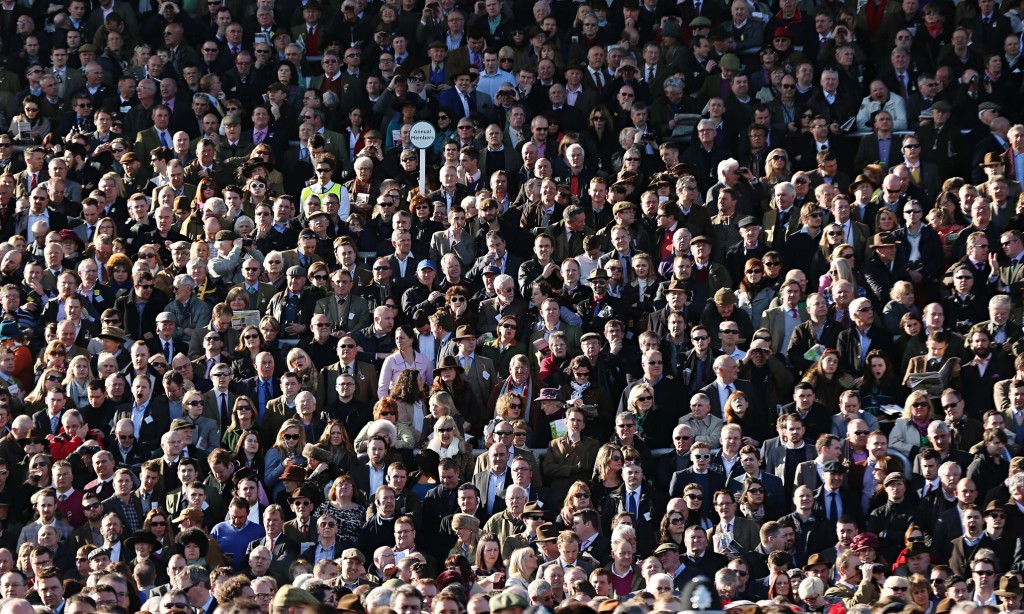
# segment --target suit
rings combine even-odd
[[[283,531],[271,545],[269,536],[251,542],[246,549],[246,559],[242,566],[248,568],[248,555],[255,549],[259,547],[269,547],[271,563],[269,571],[274,577],[287,580],[288,565],[300,555],[300,543],[289,538]]]
[[[448,107],[452,112],[451,117],[455,122],[467,116],[463,103],[463,99],[459,96],[459,92],[455,87],[449,88],[435,97],[440,107]],[[479,112],[486,116],[489,115],[493,106],[492,101],[486,96],[478,92],[474,92],[468,95],[470,113]]]
[[[135,141],[134,150],[135,154],[144,160],[148,160],[151,151],[164,145],[161,139],[159,131],[154,125],[137,133]],[[165,131],[168,144],[170,143],[173,136],[173,132],[169,126]]]
[[[692,483],[700,485],[704,494],[702,510],[705,515],[709,515],[712,510],[711,494],[725,488],[726,478],[724,474],[708,471],[702,475],[696,472],[695,467],[692,466],[686,469],[673,473],[668,490],[668,498],[682,497],[686,486]]]
[[[505,491],[509,486],[513,484],[511,468],[507,466],[504,475],[504,488],[493,493],[490,492],[490,477],[492,474],[490,470],[475,474],[472,478],[472,482],[478,489],[480,493],[480,506],[486,508],[488,502],[493,496],[493,506],[491,512],[491,516],[500,513]]]
[[[711,414],[722,419],[723,413],[717,379],[699,390],[709,397],[711,408]],[[732,384],[735,391],[743,392],[752,403],[756,396],[753,386],[750,381],[737,379]]]
[[[269,304],[270,300],[278,291],[277,287],[272,284],[266,283],[258,282],[254,293],[250,293],[247,288],[245,281],[234,286],[239,287],[246,291],[249,295],[250,309],[255,309],[262,313],[265,312]]]
[[[366,301],[362,296],[351,294],[340,303],[335,294],[333,294],[316,302],[313,314],[323,314],[327,315],[335,329],[339,329],[349,332],[363,329],[372,323],[372,316]]]
[[[475,401],[483,408],[489,399],[493,385],[499,378],[494,362],[491,359],[474,352],[471,362],[462,375],[470,386]],[[465,358],[460,355],[456,355],[456,359],[462,364]]]
[[[648,483],[644,483],[640,488],[640,495],[637,504],[637,513],[633,524],[637,537],[637,557],[646,557],[653,551],[661,519],[665,512],[666,503],[665,497]],[[608,495],[603,505],[602,514],[603,525],[601,531],[606,534],[611,535],[611,521],[616,514],[628,511],[627,491],[626,485],[622,484]]]
[[[771,335],[771,347],[773,354],[778,355],[784,352],[786,348],[783,344],[784,341],[787,347],[789,341],[785,335],[785,319],[792,316],[790,313],[791,309],[783,305],[767,309],[763,312],[761,322],[761,327],[768,329]],[[808,321],[808,315],[805,307],[801,306],[797,308],[799,316],[799,322],[802,323]],[[795,335],[795,327],[792,334]]]
[[[783,444],[768,451],[765,455],[763,465],[766,471],[783,480],[783,486],[790,487],[793,485],[785,484],[784,473],[785,464],[787,453],[787,449]],[[803,456],[803,461],[798,462],[810,461],[814,459],[815,453],[812,443],[805,440],[802,448]],[[793,488],[787,488],[790,492]],[[801,454],[797,453],[798,459]]]
[[[863,374],[865,366],[863,362],[860,337],[856,326],[852,326],[838,334],[837,347],[840,354],[840,365],[850,375],[857,377]],[[880,325],[876,323],[869,328],[870,350],[878,349],[887,354],[891,355],[893,348],[891,335]]]
[[[741,554],[753,550],[760,544],[759,525],[755,521],[738,516],[733,518],[732,523],[732,527],[733,543],[739,545]],[[721,521],[713,527],[708,533],[709,543],[715,534],[723,529]]]
[[[996,383],[1014,374],[1013,364],[1000,352],[995,352],[991,354],[983,375],[980,368],[977,357],[962,365],[960,372],[961,386],[964,396],[965,406],[970,417],[980,419],[985,410],[994,407],[994,390]]]
[[[141,425],[138,430],[136,445],[142,449],[156,450],[160,448],[160,439],[162,435],[170,430],[169,410],[166,398],[151,398],[148,402],[144,411]],[[134,401],[129,400],[118,408],[114,417],[114,423],[125,418],[132,419]]]
[[[299,266],[307,270],[311,264],[324,261],[322,257],[315,254],[311,256],[306,257],[306,263],[304,266],[300,259],[300,255],[296,249],[282,251],[282,257],[284,270],[286,270],[293,266]]]
[[[140,499],[137,494],[133,491],[130,496],[129,501],[126,503],[116,496],[106,499],[103,503],[104,514],[111,513],[117,514],[120,518],[126,532],[134,532],[142,527],[142,521],[145,515]],[[130,508],[134,511],[134,518],[138,520],[137,524],[130,523],[127,509]]]
[[[596,461],[597,452],[601,444],[596,440],[585,436],[574,446],[570,444],[567,436],[562,436],[557,439],[551,440],[547,448],[547,454],[542,458],[541,465],[544,481],[551,490],[556,501],[563,501],[572,483],[578,480],[588,480],[592,472],[592,468]]]
[[[354,362],[356,386],[354,398],[368,405],[376,404],[377,398],[377,392],[378,376],[376,367],[372,364],[359,361]],[[319,407],[330,407],[337,401],[336,380],[342,369],[341,363],[335,363],[320,370],[319,387],[316,393]]]
[[[462,240],[453,245],[448,230],[435,232],[430,239],[429,252],[431,260],[436,263],[440,263],[442,256],[450,252],[455,254],[461,263],[464,271],[471,268],[476,259],[476,244],[468,230],[464,228]]]
[[[13,213],[8,220],[4,230],[4,236],[8,238],[13,235],[20,235],[27,238],[29,235],[29,211],[24,211]],[[70,226],[67,216],[51,208],[47,208],[47,213],[49,220],[49,228],[50,232],[58,232],[67,228]]]
[[[817,459],[800,463],[797,467],[795,476],[795,485],[806,485],[814,491],[822,485],[822,477],[819,471]]]

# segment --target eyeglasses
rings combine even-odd
[[[737,329],[723,329],[719,331],[723,334],[739,334],[739,330]]]
[[[450,427],[446,427],[444,428],[440,428],[439,427],[438,432],[443,433],[449,433],[453,431],[454,429]]]
[[[904,149],[918,149],[921,147],[920,144],[906,144],[905,146],[904,144]]]
[[[696,494],[693,493],[685,495],[685,498],[692,500],[703,500],[703,497],[704,498],[702,494]]]
[[[283,439],[290,441],[294,441],[299,439],[301,435],[295,434],[284,434]]]
[[[621,424],[617,424],[616,427],[619,428],[627,429],[631,429],[635,428],[635,423],[625,423]]]
[[[995,575],[995,572],[991,570],[975,570],[972,572],[976,575],[983,576],[990,576]]]
[[[188,402],[187,401],[186,405],[191,407],[194,406],[203,406],[204,402],[201,400],[196,400]],[[134,438],[134,436],[131,437]]]
[[[704,453],[702,454],[695,454],[694,453],[693,458],[699,460],[706,460],[711,458],[711,454],[709,453]]]
[[[383,417],[388,416],[397,416],[397,412],[386,411],[379,414]]]
[[[765,490],[761,488],[752,488],[747,491],[747,492],[751,494],[764,494]]]
[[[925,401],[921,401],[917,402],[914,402],[911,406],[915,408],[928,407],[930,406],[929,402]]]
[[[653,397],[651,396],[642,396],[637,398],[638,403],[639,402],[644,402],[653,401]]]

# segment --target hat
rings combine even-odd
[[[665,552],[678,552],[679,548],[676,544],[672,543],[662,543],[654,550],[653,554],[656,556]]]
[[[871,249],[876,249],[882,247],[894,247],[902,242],[896,240],[890,232],[881,232],[875,234],[871,243],[867,247]]]
[[[171,521],[176,524],[183,522],[185,519],[195,522],[203,522],[203,513],[200,509],[188,507],[182,510],[177,517]]]
[[[823,473],[846,473],[848,468],[839,461],[833,460],[824,463],[823,468]]]
[[[525,608],[529,606],[528,602],[519,591],[505,591],[489,598],[489,609],[492,614],[506,609],[521,608]]]
[[[1001,166],[1005,164],[1005,160],[1000,152],[989,152],[985,154],[983,161],[979,166],[983,167],[990,166]]]
[[[580,343],[582,343],[591,340],[597,340],[603,343],[604,339],[599,333],[593,332],[588,332],[583,335],[580,339]]]
[[[302,452],[302,456],[308,459],[317,461],[323,463],[330,463],[334,460],[331,452],[312,443],[306,443],[303,448]]]
[[[273,608],[278,609],[282,609],[299,605],[319,605],[319,601],[309,592],[290,584],[285,584],[278,589],[274,596],[272,603]]]
[[[171,250],[190,249],[191,245],[188,241],[177,241],[170,245]]]
[[[27,437],[18,439],[19,445],[24,446],[32,444],[48,444],[48,440],[34,427],[30,429]]]
[[[304,482],[306,478],[306,470],[302,467],[294,464],[286,467],[278,479],[281,481],[285,481]]]
[[[711,240],[706,236],[702,235],[698,235],[693,237],[690,242],[691,246],[700,243],[706,243],[710,244]]]
[[[361,551],[356,548],[348,548],[343,551],[341,556],[341,560],[355,558],[359,560],[365,564],[366,562],[365,556],[363,555]]]
[[[124,540],[123,544],[129,551],[133,550],[134,544],[150,544],[154,550],[160,549],[161,545],[154,533],[148,530],[137,530],[131,534],[128,538]]]
[[[617,203],[613,206],[613,214],[632,209],[635,210],[635,206],[633,203],[626,201],[622,201]],[[633,185],[629,182],[620,182],[624,185]]]
[[[339,598],[336,607],[337,610],[343,612],[349,612],[357,614],[365,614],[365,609],[358,595],[350,593]]]
[[[719,597],[712,580],[705,576],[698,576],[688,581],[682,590],[681,599],[684,608],[679,612],[688,613],[710,614],[723,611]]]
[[[230,230],[221,230],[216,233],[215,238],[216,241],[233,241],[238,238],[234,232]]]
[[[308,0],[306,4],[302,8],[302,10],[315,10],[322,11],[322,6],[318,0]]]
[[[432,261],[428,259],[424,259],[419,262],[416,268],[417,273],[423,270],[428,268],[435,271],[437,270],[437,266]]]
[[[851,544],[850,549],[855,552],[858,552],[869,548],[878,550],[880,547],[880,541],[876,533],[870,532],[863,532],[854,537]]]
[[[926,545],[924,541],[918,540],[910,541],[906,549],[906,556],[910,557],[922,554],[930,554],[930,548]]]
[[[440,359],[436,368],[432,371],[435,377],[439,376],[444,369],[451,368],[456,370],[456,372],[461,374],[464,370],[454,355],[446,355]]]
[[[134,152],[124,152],[119,159],[119,161],[122,165],[126,164],[130,162],[140,161],[138,157]]]
[[[103,326],[98,338],[102,339],[106,338],[122,344],[126,342],[126,334],[124,330],[118,327],[108,326]]]
[[[901,472],[894,472],[887,475],[884,480],[883,485],[887,486],[891,483],[898,480],[906,483],[907,479],[905,475]]]
[[[302,498],[306,498],[315,504],[319,502],[319,497],[320,493],[317,489],[313,488],[301,486],[292,491],[291,496],[289,496],[287,500],[289,504],[291,504],[298,499]]]
[[[537,527],[537,537],[536,542],[540,543],[541,542],[553,541],[557,540],[559,532],[551,522],[546,522]]]
[[[952,112],[952,105],[945,101],[936,101],[931,106],[932,111]]]
[[[166,1],[160,3],[159,8],[159,12],[163,12],[169,5],[173,9],[176,14],[180,12],[180,7],[173,2]]]
[[[721,58],[720,63],[721,68],[727,70],[740,70],[741,64],[739,57],[732,53],[728,53]]]
[[[601,267],[597,267],[590,272],[587,277],[587,281],[602,280],[606,280],[606,281],[610,278],[607,272]]]
[[[855,189],[861,184],[865,183],[869,184],[874,189],[874,183],[867,175],[863,174],[858,174],[854,180],[849,186],[851,190]]]
[[[302,267],[298,265],[293,265],[287,269],[287,277],[306,277],[306,270]]]
[[[58,232],[61,241],[72,241],[76,244],[79,251],[84,250],[85,244],[75,231],[70,229],[65,228]]]
[[[6,320],[0,323],[0,341],[11,339],[23,338],[23,333],[18,323],[12,320]]]
[[[95,454],[103,449],[99,445],[90,444],[86,445],[82,445],[75,450],[79,455]]]
[[[1009,572],[1008,574],[1001,576],[999,580],[999,588],[995,592],[996,595],[1002,597],[1020,597],[1022,589],[1021,585],[1016,575]]]
[[[824,565],[828,566],[828,563],[822,559],[821,554],[815,553],[809,556],[806,563],[803,567],[803,571],[808,571],[815,566],[820,565]]]
[[[542,402],[546,401],[551,402],[557,402],[561,403],[564,402],[564,396],[559,388],[542,388],[539,392],[538,397],[532,401],[535,402]]]
[[[983,516],[988,516],[992,512],[996,512],[1005,513],[1005,508],[997,500],[989,501],[984,510]]]
[[[484,275],[497,275],[501,274],[501,270],[498,266],[492,265],[488,265],[483,272]]]
[[[476,338],[477,335],[473,332],[472,327],[465,325],[457,327],[454,337],[455,340],[467,338]]]
[[[382,133],[377,130],[369,130],[364,137],[365,140],[372,139],[383,140]]]
[[[392,109],[400,114],[404,106],[409,105],[414,106],[417,110],[421,109],[424,103],[422,99],[417,95],[412,93],[408,93],[404,97],[398,98],[392,102]],[[400,78],[405,79],[405,76]]]
[[[453,569],[449,569],[439,574],[435,580],[438,589],[442,589],[450,585],[463,586],[463,579],[461,573]]]
[[[544,513],[541,507],[541,505],[538,501],[528,502],[525,506],[521,515],[521,516],[543,514]]]
[[[438,39],[435,39],[428,44],[427,48],[428,50],[433,49],[447,49],[446,44],[442,41]]]
[[[452,529],[455,530],[463,528],[474,530],[478,530],[480,527],[480,520],[473,515],[462,513],[458,513],[453,516],[452,523]]]
[[[751,216],[745,216],[739,221],[738,226],[742,228],[749,226],[756,226],[760,225],[760,221],[758,221],[755,217]]]
[[[316,218],[321,217],[325,217],[329,219],[329,214],[324,210],[319,209],[311,212],[307,217],[307,221],[311,221]]]
[[[92,44],[89,43],[81,45],[78,49],[79,54],[88,52],[97,53],[98,51],[96,46]]]
[[[712,22],[706,17],[702,16],[698,16],[691,20],[691,22],[687,25],[691,28],[712,27]]]
[[[793,37],[789,29],[785,27],[777,27],[774,31],[771,37],[772,39],[779,38],[786,38],[792,41]]]
[[[997,112],[1001,110],[1001,106],[997,103],[988,101],[980,103],[977,108],[979,112],[986,111],[997,111]]]
[[[179,418],[172,421],[170,427],[171,432],[176,431],[189,429],[193,429],[196,427],[193,423],[181,418]]]
[[[737,299],[734,291],[728,288],[721,288],[714,294],[714,301],[716,305],[724,306],[731,305],[735,305]]]
[[[90,551],[87,557],[90,561],[92,561],[101,556],[105,556],[109,557],[112,553],[111,548],[101,547]]]
[[[681,38],[681,35],[678,27],[674,21],[668,21],[663,27],[661,31],[661,37],[664,38],[666,37]]]
[[[676,292],[684,292],[690,295],[690,290],[686,286],[686,282],[682,280],[677,279],[673,279],[662,289],[663,293]]]
[[[241,120],[237,117],[233,115],[228,114],[223,118],[222,122],[224,126],[231,125],[241,125]]]
[[[246,479],[259,481],[259,477],[257,475],[252,469],[245,467],[241,467],[232,473],[231,478],[232,483],[237,486],[241,481]]]
[[[170,312],[162,311],[157,315],[155,319],[156,323],[167,322],[165,321],[175,322],[175,318]]]

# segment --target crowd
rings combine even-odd
[[[988,614],[1021,610],[1024,578],[1024,137],[1021,1],[608,0],[592,3],[539,0],[330,0],[0,0],[0,614],[210,614],[640,612]],[[437,137],[422,151],[411,142],[415,123],[430,122]]]

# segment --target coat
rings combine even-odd
[[[591,477],[598,450],[601,444],[596,440],[585,436],[574,446],[569,441],[567,435],[563,436],[549,442],[546,454],[541,461],[541,467],[544,479],[551,491],[556,501],[563,501],[572,483],[578,480],[588,481]]]
[[[326,314],[330,320],[333,327],[348,332],[360,330],[372,324],[372,316],[366,301],[362,296],[351,294],[341,303],[334,294],[317,301],[314,308],[314,314]]]
[[[143,415],[143,419],[137,437],[136,445],[143,449],[155,450],[160,448],[160,440],[163,434],[170,430],[169,410],[166,398],[150,398]],[[118,408],[114,417],[114,423],[124,418],[131,419],[134,401],[129,401]]]
[[[665,497],[648,483],[644,483],[640,490],[640,498],[637,505],[637,515],[633,524],[637,537],[637,558],[647,557],[652,551],[657,540],[657,536],[661,519],[665,512],[666,504]],[[602,527],[601,532],[607,535],[611,535],[611,521],[616,514],[627,511],[627,492],[626,485],[622,484],[608,495],[604,503],[602,511]]]
[[[754,550],[760,543],[759,526],[755,521],[737,516],[733,519],[732,524],[733,544],[738,544],[740,553]],[[717,523],[708,534],[708,541],[711,542],[713,536],[723,528],[721,523]]]

